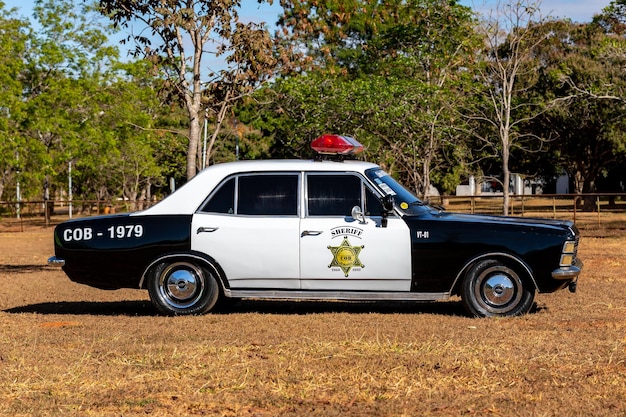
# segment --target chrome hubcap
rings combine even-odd
[[[499,274],[489,277],[484,284],[484,294],[487,301],[494,305],[499,305],[497,306],[505,305],[513,299],[515,292],[515,287],[513,282],[509,277]]]
[[[178,262],[167,266],[161,273],[159,280],[159,290],[161,299],[170,306],[179,309],[187,308],[196,304],[201,297],[204,289],[204,278],[203,271],[194,264],[185,262]]]
[[[167,287],[170,294],[175,298],[179,300],[186,300],[193,296],[197,287],[197,280],[195,275],[191,271],[183,270],[176,270],[167,278]]]
[[[523,296],[523,285],[518,275],[512,270],[505,266],[499,265],[487,269],[482,272],[478,278],[475,288],[475,297],[483,306],[488,312],[500,314],[508,312],[516,308]]]

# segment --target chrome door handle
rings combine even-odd
[[[310,231],[306,230],[301,233],[301,237],[308,236],[318,236],[322,234],[324,232],[320,231]]]
[[[213,232],[219,229],[218,227],[199,227],[196,232],[196,234],[198,234],[204,232]]]

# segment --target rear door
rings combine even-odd
[[[234,176],[224,182],[207,200],[192,219],[192,250],[200,251],[212,257],[223,269],[232,289],[255,288],[282,289],[298,289],[300,285],[299,280],[299,189],[300,175],[296,173],[258,173],[254,174]]]

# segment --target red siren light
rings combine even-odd
[[[311,147],[320,154],[333,155],[355,155],[363,151],[363,145],[351,137],[331,134],[324,134],[316,139],[311,143]]]

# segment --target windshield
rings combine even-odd
[[[380,168],[373,168],[365,172],[366,176],[386,195],[390,195],[394,197],[395,201],[395,206],[405,213],[410,214],[418,214],[423,212],[424,208],[427,204],[419,199],[411,192],[405,188],[388,174]]]

